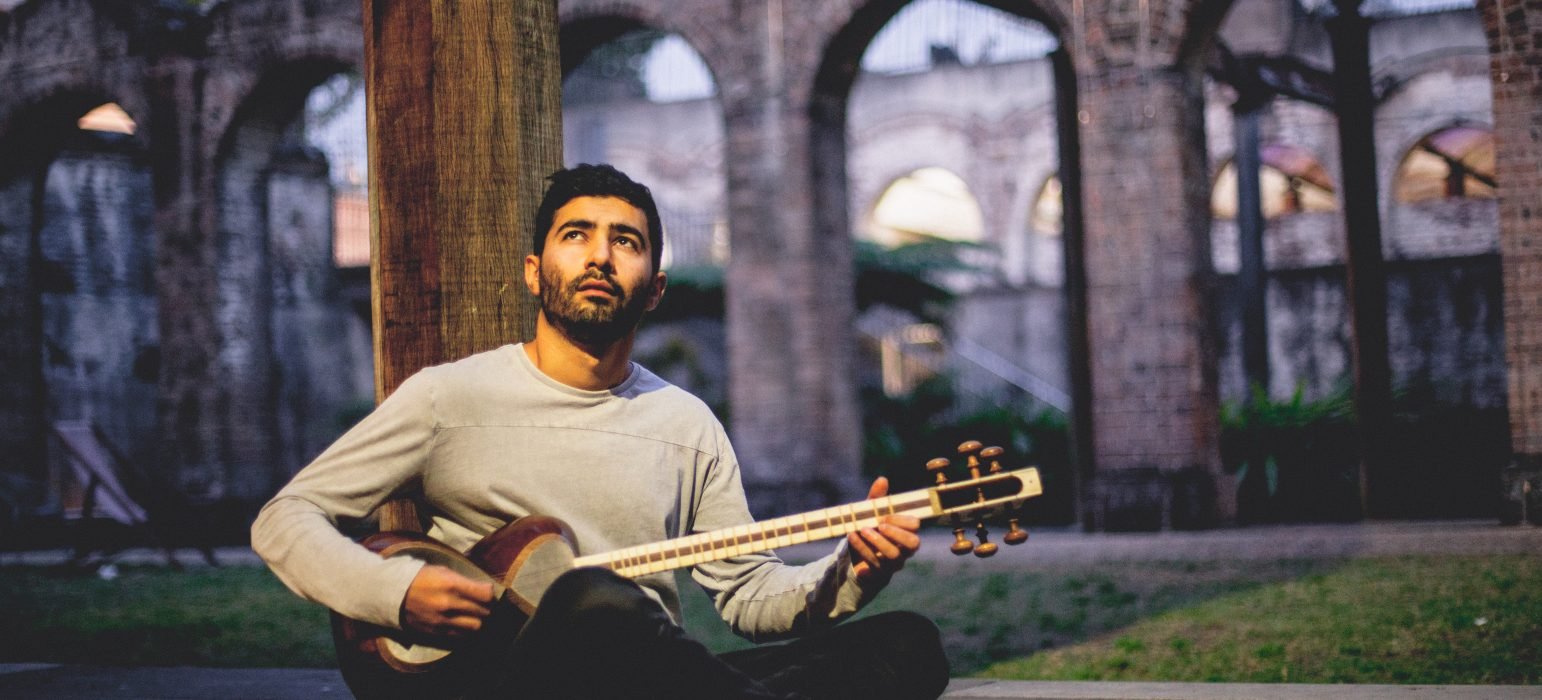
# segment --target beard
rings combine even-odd
[[[550,323],[560,332],[578,345],[592,347],[611,345],[635,330],[645,312],[648,300],[647,295],[632,295],[611,276],[599,270],[591,269],[564,284],[556,270],[541,269],[541,308]],[[602,281],[611,286],[615,295],[607,304],[579,298],[579,285],[593,281]]]

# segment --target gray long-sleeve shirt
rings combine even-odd
[[[579,555],[595,554],[751,522],[734,453],[720,424],[701,401],[635,364],[625,382],[607,391],[584,391],[556,382],[534,366],[521,346],[511,345],[419,372],[302,471],[263,508],[252,528],[252,545],[283,582],[301,596],[359,620],[396,628],[403,596],[422,564],[409,558],[382,559],[338,532],[338,522],[362,518],[388,499],[411,494],[431,521],[428,534],[462,552],[514,518],[536,513],[560,518],[572,527]],[[786,566],[772,553],[744,555],[694,567],[692,577],[712,596],[721,615],[738,634],[756,640],[788,636],[830,624],[852,613],[874,594],[876,586],[857,583],[843,542],[832,554],[805,566]],[[673,575],[665,573],[641,577],[637,581],[679,621],[679,600]]]

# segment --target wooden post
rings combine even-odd
[[[1237,291],[1240,307],[1243,364],[1249,401],[1256,386],[1267,399],[1270,386],[1267,319],[1267,297],[1268,281],[1264,242],[1265,219],[1262,211],[1261,174],[1260,115],[1269,98],[1265,95],[1244,95],[1233,106],[1234,128],[1234,171],[1236,175],[1238,248],[1239,269],[1237,279]]]
[[[1361,453],[1360,492],[1362,518],[1376,516],[1389,504],[1377,494],[1383,479],[1393,478],[1387,460],[1387,444],[1392,423],[1392,398],[1387,315],[1387,285],[1380,224],[1375,164],[1374,101],[1369,58],[1370,20],[1359,13],[1362,0],[1334,0],[1338,14],[1326,22],[1334,60],[1335,99],[1341,154],[1342,190],[1347,242],[1347,295],[1350,303],[1353,332],[1352,351],[1355,407]]]
[[[531,222],[548,174],[561,166],[560,68],[556,0],[363,0],[372,256],[371,268],[376,397],[382,401],[406,378],[422,368],[530,337],[538,305],[522,285],[522,259],[532,247]],[[381,529],[419,529],[412,511],[390,503],[381,513]]]

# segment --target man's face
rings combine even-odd
[[[541,298],[542,308],[548,321],[571,340],[584,345],[608,345],[633,331],[644,313],[656,306],[665,286],[665,274],[653,270],[646,218],[640,209],[617,197],[584,197],[574,198],[555,212],[552,229],[547,230],[543,254],[527,256],[525,269],[526,285]]]

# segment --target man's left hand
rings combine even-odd
[[[904,566],[906,560],[913,556],[920,546],[919,530],[920,520],[914,516],[891,514],[882,517],[876,527],[867,528],[848,534],[848,541],[853,558],[856,577],[860,580],[885,581]],[[869,501],[887,495],[889,486],[887,477],[879,477],[871,486],[868,496]]]

